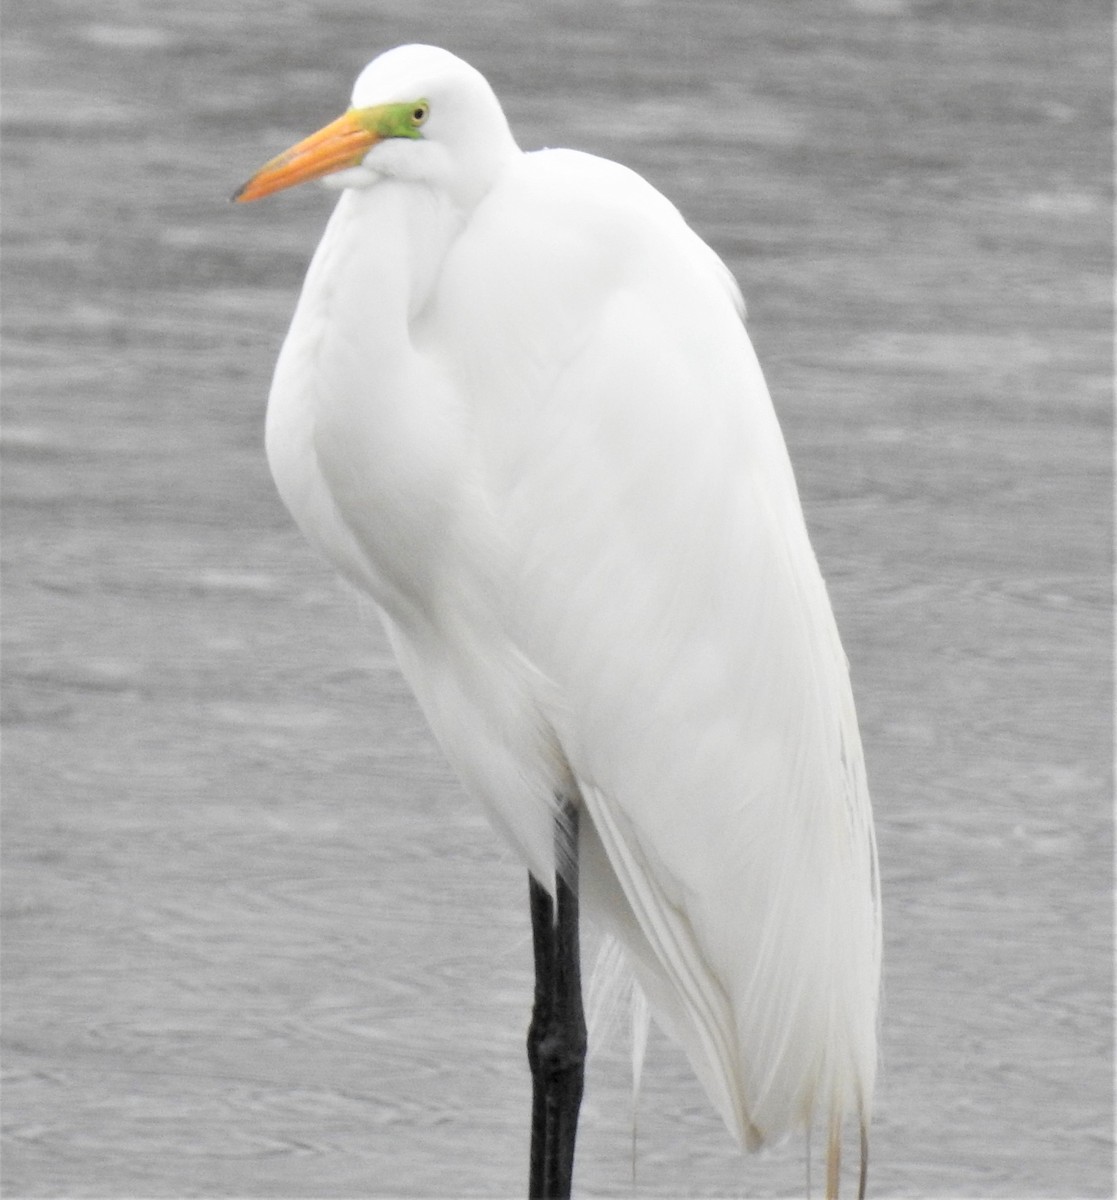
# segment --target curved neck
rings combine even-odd
[[[431,297],[448,250],[464,224],[466,216],[444,193],[420,183],[385,179],[369,189],[349,189],[342,195],[331,219],[323,274],[330,278],[326,298],[360,295],[361,308],[339,303],[332,316],[367,348],[391,359],[409,346],[409,327]]]
[[[423,606],[439,551],[430,534],[430,507],[452,511],[454,436],[446,421],[453,404],[442,375],[415,343],[414,328],[436,289],[442,264],[462,224],[462,212],[441,193],[422,185],[387,180],[368,190],[349,189],[340,199],[313,262],[274,379],[268,407],[268,455],[279,491],[307,535],[349,576],[399,619]]]

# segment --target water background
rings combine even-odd
[[[402,40],[436,41],[468,58],[493,80],[523,146],[572,145],[623,160],[663,189],[739,275],[852,664],[877,815],[886,905],[886,986],[872,1177],[877,1196],[1083,1197],[1112,1195],[1110,11],[1091,0],[936,3],[912,0],[438,2],[39,0],[7,6],[3,44],[4,418],[4,1193],[9,1196],[494,1196],[524,1191],[528,1079],[522,1045],[531,985],[525,877],[447,773],[370,617],[304,545],[273,492],[261,445],[267,382],[305,267],[333,199],[315,187],[236,209],[225,198],[263,160],[338,113],[363,62]],[[635,1195],[801,1195],[801,1147],[740,1159],[677,1050],[653,1037],[638,1114]],[[626,1048],[620,1040],[591,1067],[577,1170],[581,1195],[634,1195]]]

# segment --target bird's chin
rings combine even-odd
[[[374,184],[381,178],[381,174],[365,165],[362,164],[323,176],[320,181],[328,189],[338,191],[348,188],[366,188]]]

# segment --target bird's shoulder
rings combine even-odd
[[[569,212],[571,204],[579,217],[595,210],[603,219],[618,218],[627,222],[646,220],[657,224],[683,222],[678,209],[650,183],[632,169],[620,163],[586,152],[568,149],[544,149],[524,153],[512,162],[493,190],[497,196],[502,190],[518,198],[530,196],[534,203]]]
[[[470,311],[478,320],[491,311],[502,328],[510,311],[519,314],[516,327],[528,326],[531,313],[540,327],[552,320],[565,329],[575,315],[590,329],[617,296],[638,296],[664,316],[678,306],[720,311],[733,321],[745,312],[738,285],[726,265],[688,224],[674,204],[636,172],[616,162],[575,150],[553,149],[521,154],[505,171],[469,219],[446,262],[442,280],[455,312]]]
[[[660,259],[694,251],[695,236],[689,229],[675,206],[637,173],[617,163],[582,152],[569,150],[543,150],[519,155],[498,180],[470,222],[475,235],[503,248],[519,263],[567,262],[570,269],[598,276],[603,270],[617,274],[655,248]]]

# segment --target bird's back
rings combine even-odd
[[[880,933],[872,822],[847,668],[824,585],[808,541],[790,462],[725,269],[661,196],[628,170],[586,155],[557,151],[525,156],[483,203],[447,258],[436,301],[417,326],[417,344],[435,355],[457,388],[503,567],[492,605],[495,627],[521,663],[544,753],[557,753],[578,783],[590,815],[588,891],[625,943],[658,1017],[681,1041],[730,1129],[749,1146],[770,1141],[818,1115],[867,1112],[873,1086]],[[452,704],[440,734],[462,750]],[[464,766],[485,799],[484,762]]]

